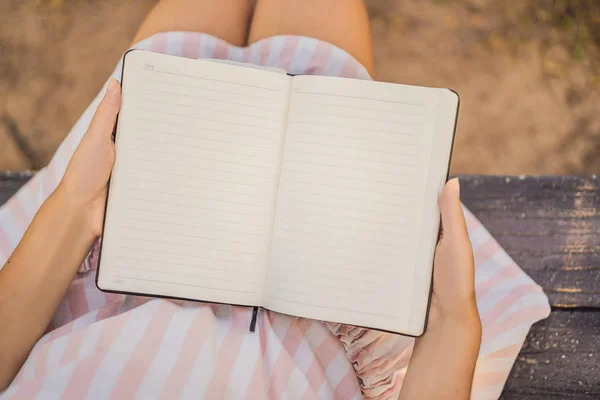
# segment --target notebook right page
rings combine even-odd
[[[268,266],[265,306],[275,311],[317,319],[358,325],[415,335],[423,332],[431,281],[431,269],[439,222],[437,199],[446,177],[459,97],[447,90],[348,79],[308,76],[294,77],[276,214]]]

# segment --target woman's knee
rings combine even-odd
[[[161,0],[153,8],[142,23],[134,39],[134,43],[160,32],[177,31],[186,31],[206,33],[227,41],[232,44],[239,46],[245,46],[254,0]]]

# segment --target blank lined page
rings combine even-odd
[[[125,57],[122,106],[116,140],[117,156],[110,187],[98,286],[106,289],[247,305],[260,305],[265,273],[266,257],[271,233],[282,146],[282,136],[291,80],[285,75],[242,67],[174,57],[150,52],[134,51]]]
[[[430,269],[420,280],[415,269],[420,257],[431,256],[435,239],[423,224],[423,213],[438,96],[434,89],[334,78],[300,76],[294,78],[279,192],[269,263],[265,303],[270,309],[306,317],[409,333],[411,329],[411,304],[414,291],[429,292]],[[436,224],[434,216],[437,212],[434,204],[428,211],[430,228]],[[428,255],[418,254],[417,248],[425,239]]]

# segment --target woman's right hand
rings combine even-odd
[[[97,238],[101,235],[107,192],[107,185],[115,159],[115,148],[112,136],[120,106],[121,91],[119,83],[115,79],[111,78],[104,97],[99,105],[91,123],[73,155],[62,180],[56,191],[63,196],[66,202],[71,206],[74,213],[78,213],[82,216],[83,228]]]
[[[443,233],[437,247],[434,262],[433,294],[431,302],[427,332],[416,340],[402,389],[400,399],[419,399],[423,398],[448,399],[470,399],[472,381],[480,345],[482,330],[476,302],[474,283],[474,267],[473,254],[460,201],[460,191],[458,179],[452,179],[446,185],[439,199]]]
[[[441,329],[441,326],[450,324],[468,326],[475,330],[480,330],[480,321],[476,301],[474,278],[474,256],[467,230],[466,223],[460,200],[460,188],[458,179],[454,178],[446,184],[439,199],[439,205],[442,222],[442,233],[436,249],[434,261],[433,292],[430,309],[428,325],[428,331]]]

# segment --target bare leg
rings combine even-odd
[[[368,16],[362,0],[258,0],[252,21],[248,39],[248,43],[253,43],[261,39],[271,36],[289,34],[313,37],[333,44],[348,52],[364,65],[369,72],[373,74],[373,60],[371,39]]]
[[[249,22],[252,12],[253,0],[161,0],[151,11],[141,25],[135,37],[134,42],[144,39],[156,33],[171,31],[189,31],[206,33],[227,41],[232,44],[239,46],[245,46],[249,26]]]

